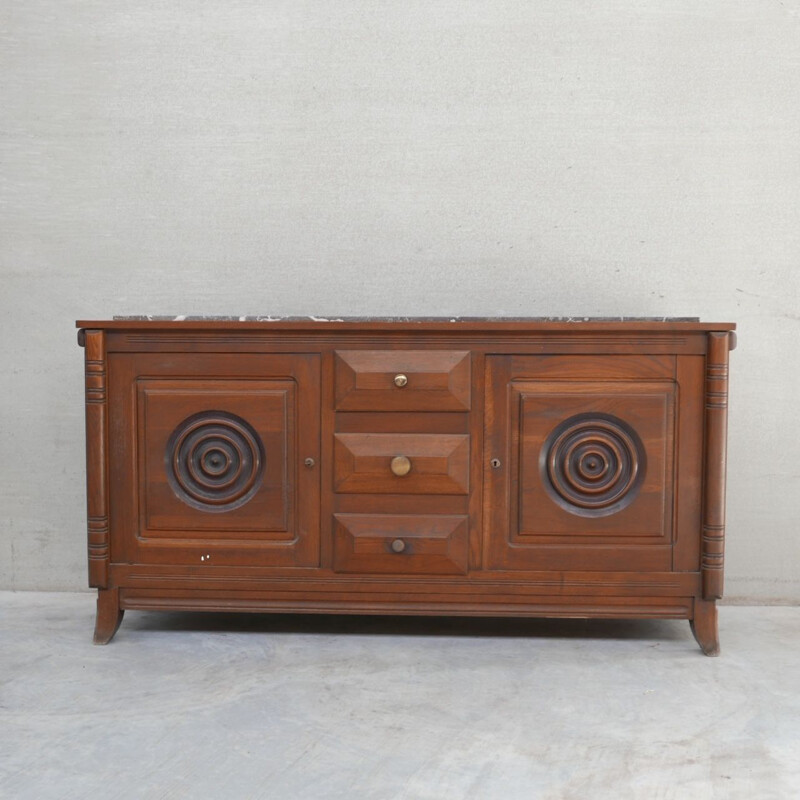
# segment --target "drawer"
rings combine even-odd
[[[334,473],[335,491],[342,493],[375,493],[465,495],[469,493],[469,434],[340,433],[335,435],[334,452]]]
[[[345,573],[467,574],[468,517],[461,515],[401,515],[337,514],[334,518],[334,572]]]
[[[465,351],[409,350],[351,350],[335,352],[336,410],[369,411],[466,411],[470,409],[470,353]]]

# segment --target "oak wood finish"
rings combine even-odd
[[[706,365],[705,404],[706,412],[705,500],[704,509],[702,561],[704,599],[713,600],[721,598],[723,590],[724,541],[725,525],[725,487],[728,386],[728,355],[730,347],[728,334],[710,332]]]
[[[340,492],[360,493],[469,494],[469,439],[468,435],[428,433],[421,434],[401,433],[335,433],[334,458],[335,491]]]
[[[462,351],[457,352],[414,350],[393,350],[359,351],[336,352],[336,410],[459,411],[469,410],[471,394],[470,377],[470,353]]]
[[[107,644],[113,637],[121,624],[124,614],[124,610],[120,604],[120,590],[116,588],[98,590],[96,622],[93,642],[97,644]]]
[[[720,648],[718,632],[718,613],[716,603],[712,601],[696,598],[694,605],[694,614],[690,621],[692,633],[706,656],[719,656]]]
[[[319,353],[291,354],[182,354],[180,358],[151,354],[117,354],[109,363],[110,379],[116,390],[109,394],[109,410],[117,440],[109,455],[110,484],[115,488],[115,500],[109,509],[116,563],[165,563],[208,566],[320,566],[320,398]],[[232,483],[218,486],[217,505],[198,503],[191,496],[192,486],[225,482],[238,468],[232,463],[230,470],[214,476],[195,466],[195,480],[176,478],[174,464],[180,441],[173,438],[186,421],[199,418],[200,425],[182,452],[184,465],[221,439],[236,452],[245,447],[249,436],[257,439],[263,452],[263,465],[246,503],[230,495],[249,468],[245,460]],[[232,425],[220,430],[219,421]]]
[[[337,514],[335,518],[335,551],[333,567],[335,572],[376,574],[383,573],[434,574],[467,574],[467,538],[468,520],[466,516],[444,515],[395,515]]]
[[[101,330],[82,331],[79,341],[85,348],[85,380],[87,483],[87,526],[89,586],[102,589],[108,586],[109,553],[108,470],[108,409],[107,376],[105,348],[105,333]]]
[[[78,322],[86,351],[87,493],[90,585],[99,588],[95,642],[111,640],[126,609],[191,609],[374,614],[652,617],[689,619],[703,653],[717,654],[716,602],[722,591],[727,370],[734,325],[684,322],[395,321],[327,322],[292,320],[271,322],[118,320]]]

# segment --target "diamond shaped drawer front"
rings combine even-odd
[[[336,351],[336,410],[367,411],[377,410],[396,411],[466,411],[470,409],[470,353],[461,351],[379,350],[356,350],[352,351]]]
[[[469,435],[456,434],[339,433],[335,435],[334,458],[334,479],[336,492],[353,493],[446,494],[466,495],[469,491]]]
[[[467,574],[467,545],[468,517],[459,515],[386,515],[338,514],[335,518],[334,549],[334,568],[335,572],[419,574]]]

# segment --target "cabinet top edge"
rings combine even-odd
[[[407,332],[412,331],[441,332],[525,332],[536,333],[559,332],[662,332],[703,332],[732,331],[736,329],[736,322],[701,322],[696,318],[655,317],[651,318],[604,318],[596,317],[526,318],[504,317],[467,318],[451,317],[362,317],[321,318],[299,317],[276,318],[192,317],[183,318],[138,316],[103,320],[78,320],[75,327],[86,329],[144,331],[271,331],[275,330],[356,332],[361,331]]]

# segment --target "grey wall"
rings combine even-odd
[[[728,598],[743,600],[800,600],[797,336],[800,326],[800,4],[722,0],[592,2],[331,0],[326,2],[4,0],[0,8],[0,243],[2,346],[0,492],[0,588],[81,589],[85,584],[82,352],[75,345],[74,318],[140,312],[380,314],[686,314],[740,323],[740,348],[732,356],[729,470]]]

